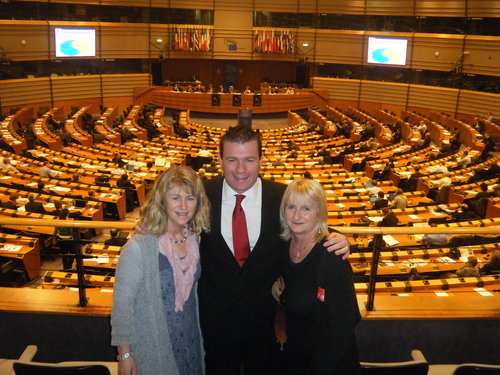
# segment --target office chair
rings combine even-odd
[[[16,375],[109,375],[111,374],[109,370],[106,366],[96,364],[88,365],[52,364],[48,363],[26,362],[14,362],[13,368]]]
[[[500,375],[500,365],[492,365],[482,364],[470,363],[466,363],[458,366],[453,373],[453,375]]]
[[[360,362],[362,369],[361,373],[364,375],[398,375],[402,374],[409,375],[425,375],[428,373],[429,365],[420,350],[411,350],[412,361],[400,362],[377,363],[367,362]]]

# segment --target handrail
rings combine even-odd
[[[379,234],[383,235],[388,234],[433,234],[437,233],[458,234],[500,234],[500,226],[496,226],[476,227],[472,226],[466,227],[376,227],[360,227],[362,226],[348,227],[341,226],[339,227],[329,227],[333,229],[345,234],[369,234],[374,235]],[[134,229],[137,223],[133,222],[111,221],[87,221],[65,220],[40,219],[0,217],[0,225],[46,226],[68,227],[79,228],[105,228]]]
[[[366,304],[366,309],[371,312],[374,308],[374,301],[378,261],[382,244],[382,239],[384,234],[430,234],[437,233],[458,234],[500,234],[500,226],[478,227],[469,226],[471,227],[377,227],[333,227],[331,228],[345,234],[370,234],[374,235],[372,254],[372,262],[368,290],[368,298]],[[76,240],[78,244],[80,237],[79,228],[99,228],[132,229],[136,226],[136,222],[98,221],[79,221],[65,220],[39,219],[0,217],[0,226],[5,225],[19,225],[26,226],[28,230],[33,226],[73,227],[76,231]],[[83,265],[83,256],[81,247],[77,245],[76,262],[78,277],[79,301],[79,306],[83,307],[87,305],[87,300],[85,290],[86,288],[83,276],[84,272]]]

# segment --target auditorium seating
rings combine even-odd
[[[364,375],[403,375],[427,375],[429,367],[429,364],[420,350],[412,350],[411,353],[412,360],[403,362],[376,363],[370,362],[361,362],[362,372],[360,372]]]

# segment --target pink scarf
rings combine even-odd
[[[197,236],[188,230],[186,245],[187,255],[181,259],[174,250],[167,232],[159,237],[160,251],[162,254],[166,256],[173,270],[174,283],[175,289],[175,312],[183,311],[183,307],[189,296],[193,285],[194,277],[199,259],[199,248],[197,238]]]

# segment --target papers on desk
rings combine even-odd
[[[88,259],[84,259],[84,262],[97,262],[99,264],[105,264],[109,262],[109,257],[105,256],[97,256],[99,257]]]
[[[384,267],[393,267],[394,265],[394,263],[387,261],[380,261],[378,266],[383,268]]]
[[[1,245],[0,246],[0,252],[8,251],[9,252],[17,252],[21,250],[23,246],[19,245],[7,244],[3,244]]]
[[[107,293],[112,293],[113,291],[113,289],[109,289],[99,288],[100,290],[100,292]]]
[[[412,214],[408,215],[409,218],[416,220],[420,219],[420,217],[416,215]]]
[[[340,203],[336,203],[335,205],[340,208],[344,208],[346,206],[344,204]]]
[[[373,222],[381,222],[383,220],[383,216],[371,216],[373,217],[368,217],[369,220]]]
[[[351,183],[353,183],[357,180],[355,179],[357,178],[354,177],[346,179],[346,182]]]
[[[334,194],[334,191],[332,190],[326,190],[326,193],[329,194]]]
[[[401,171],[397,173],[399,175],[404,178],[407,177],[408,177],[413,173],[410,171]]]
[[[483,288],[474,288],[474,292],[475,291],[481,295],[482,296],[492,296],[494,295]]]
[[[0,180],[8,180],[12,178],[13,177],[7,176],[2,176],[1,175]]]
[[[107,193],[103,193],[98,196],[101,198],[103,198],[112,199],[116,197],[116,195]]]
[[[383,239],[386,243],[389,246],[393,246],[399,244],[399,240],[398,242],[392,235],[383,235]]]
[[[358,188],[353,190],[355,190],[355,191],[359,193],[363,193],[367,191],[366,190],[365,188]]]
[[[17,210],[18,211],[22,212],[26,212],[26,210],[24,206],[19,206]]]
[[[48,204],[44,204],[44,208],[55,208],[54,203],[46,203]]]
[[[27,187],[37,187],[38,185],[38,183],[37,182],[34,182],[26,184]]]
[[[466,262],[468,257],[469,256],[473,256],[474,254],[474,252],[472,248],[468,247],[464,246],[466,247],[460,247],[458,248],[460,252],[461,256],[461,261],[463,257],[465,259],[464,262]],[[479,260],[478,261],[479,263]]]
[[[437,258],[437,262],[450,264],[455,263],[457,262],[453,259],[449,257],[445,256],[444,256],[442,257]]]
[[[430,212],[432,215],[440,217],[440,216],[444,216],[444,214],[437,212],[433,210],[430,210]]]
[[[447,292],[437,291],[435,291],[436,296],[441,297],[447,297],[449,296]]]
[[[82,163],[81,167],[85,169],[100,169],[103,167],[101,166],[87,164],[84,164]]]
[[[59,186],[54,186],[49,189],[56,192],[60,192],[67,193],[71,191],[71,188]]]

